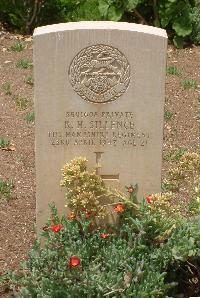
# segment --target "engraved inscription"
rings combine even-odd
[[[62,130],[48,131],[48,137],[51,145],[56,146],[93,146],[100,146],[102,150],[106,146],[112,146],[142,148],[146,148],[150,139],[149,133],[140,128],[136,125],[136,119],[133,112],[120,112],[116,111],[114,112],[110,111],[86,112],[78,112],[68,111],[63,113],[63,118]]]
[[[110,102],[115,100],[119,97],[127,90],[130,80],[130,66],[126,57],[117,49],[111,46],[100,44],[96,45],[90,46],[80,51],[74,58],[70,66],[69,71],[69,76],[71,84],[74,90],[84,99],[93,103],[103,103]]]

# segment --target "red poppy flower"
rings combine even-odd
[[[69,261],[69,266],[71,267],[75,267],[80,266],[81,262],[80,258],[76,257],[78,256],[74,256],[70,258]]]
[[[146,199],[147,203],[151,204],[152,202],[152,196],[150,195],[146,197]]]
[[[110,235],[109,233],[103,233],[99,235],[101,236],[100,237],[104,239],[108,238]]]
[[[52,225],[51,230],[56,233],[60,231],[63,227],[63,225],[62,224],[58,224],[53,226]]]
[[[124,205],[120,203],[121,204],[117,204],[114,208],[114,211],[118,213],[121,213],[125,211],[125,206]]]
[[[67,218],[69,219],[67,220],[75,220],[76,218],[76,214],[72,212],[72,213],[69,214]]]

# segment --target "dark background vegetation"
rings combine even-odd
[[[0,21],[9,29],[19,31],[26,34],[32,33],[35,27],[43,25],[72,21],[97,21],[101,20],[110,21],[123,21],[155,26],[167,29],[169,35],[177,47],[182,47],[186,44],[191,43],[200,44],[200,0],[122,0],[35,0],[0,0]]]

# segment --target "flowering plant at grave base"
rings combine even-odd
[[[146,202],[149,204],[151,212],[158,212],[164,217],[171,216],[172,217],[180,216],[180,207],[178,204],[174,204],[173,200],[173,196],[172,192],[167,192],[169,193],[159,193],[150,195],[146,197]]]
[[[104,218],[108,213],[108,206],[115,204],[114,201],[130,203],[134,204],[134,200],[130,200],[122,193],[116,190],[112,190],[107,187],[101,177],[94,172],[87,172],[87,162],[86,158],[79,157],[74,159],[69,163],[66,164],[62,170],[62,175],[61,186],[66,188],[66,199],[68,203],[66,206],[72,210],[72,214],[68,215],[74,218],[83,216],[90,220],[93,216],[94,217]],[[127,189],[131,189],[131,197],[134,197],[137,187],[132,185]]]
[[[74,201],[77,188],[82,189],[83,185],[88,192],[90,174],[92,175],[93,187],[89,189],[92,194],[92,202],[88,200],[85,207],[78,199],[73,202],[71,212],[68,216],[59,217],[55,206],[51,205],[51,217],[41,232],[42,241],[37,240],[26,261],[17,272],[8,272],[2,279],[2,283],[14,291],[16,297],[57,297],[61,298],[70,297],[144,297],[152,298],[171,297],[179,297],[183,293],[187,296],[200,296],[200,282],[199,278],[200,266],[200,215],[189,220],[180,215],[179,207],[172,203],[172,193],[158,194],[150,194],[140,203],[135,203],[134,191],[136,191],[136,187],[131,185],[127,189],[127,196],[115,191],[111,191],[106,188],[101,179],[86,171],[86,160],[76,159],[67,165],[63,173],[63,183],[69,190]],[[101,222],[96,220],[101,214],[99,207],[101,202],[98,196],[99,204],[96,204],[95,195],[101,193],[115,195],[119,200],[111,204],[110,215],[118,214],[119,218],[116,224],[105,224],[101,227]],[[195,195],[199,195],[198,181],[194,188]],[[81,178],[87,177],[85,185]]]
[[[101,217],[105,216],[106,212],[105,208],[100,204],[102,198],[107,195],[107,193],[105,185],[101,178],[94,173],[96,172],[89,173],[86,166],[87,160],[81,157],[75,159],[70,162],[72,163],[67,163],[62,170],[62,177],[61,186],[66,188],[66,198],[68,202],[69,202],[67,206],[69,206],[75,215],[81,213],[88,212],[88,211],[97,213]]]
[[[102,297],[106,296],[115,297],[175,297],[182,282],[186,282],[191,276],[191,272],[196,272],[193,266],[197,266],[195,262],[200,261],[200,217],[189,222],[185,219],[169,217],[164,217],[158,212],[152,210],[148,203],[144,201],[139,205],[137,216],[131,207],[127,205],[119,224],[102,228],[100,226],[91,230],[87,218],[67,219],[66,215],[59,219],[55,206],[51,206],[53,222],[49,220],[41,236],[45,238],[42,246],[38,240],[29,254],[28,259],[18,272],[9,272],[1,281],[14,290],[16,297],[66,297],[66,292],[69,297]],[[62,225],[59,232],[53,232],[52,227]],[[184,277],[179,269],[183,267]],[[189,267],[187,276],[185,270]],[[198,282],[195,291],[199,288]]]

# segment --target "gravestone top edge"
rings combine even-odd
[[[34,30],[34,32],[33,36],[36,36],[50,33],[54,33],[63,31],[84,30],[113,30],[132,31],[140,33],[144,33],[152,35],[156,35],[164,38],[168,38],[167,35],[166,30],[159,28],[156,27],[139,24],[122,22],[102,21],[82,21],[80,22],[72,22],[56,24],[38,27]]]

